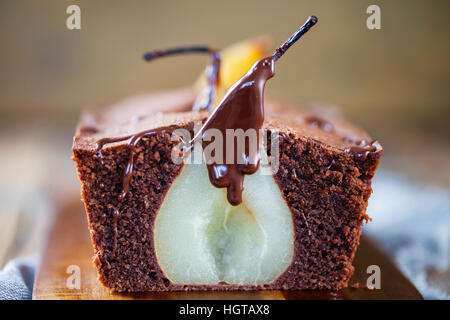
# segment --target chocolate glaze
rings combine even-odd
[[[128,140],[128,147],[130,148],[130,152],[129,159],[127,163],[124,171],[122,174],[122,185],[120,193],[118,198],[119,202],[123,202],[125,199],[129,189],[129,185],[132,177],[134,164],[135,153],[135,147],[140,140],[144,137],[152,135],[158,132],[166,131],[170,131],[173,129],[165,126],[160,128],[144,131],[134,135],[130,135],[122,137],[110,138],[103,138],[97,141],[97,155],[103,165],[102,147],[106,144],[125,141]],[[118,232],[117,225],[120,214],[119,210],[117,208],[113,208],[113,249],[109,259],[114,261],[116,252]],[[105,186],[100,185],[101,189]]]
[[[197,139],[203,138],[207,129],[218,129],[224,138],[223,155],[233,152],[234,160],[231,164],[225,163],[215,163],[212,158],[206,159],[210,180],[213,185],[220,188],[227,188],[227,198],[232,205],[239,205],[242,201],[242,196],[244,175],[255,173],[259,167],[260,157],[260,138],[259,133],[264,121],[264,85],[274,74],[274,57],[267,57],[256,62],[252,68],[237,82],[232,87],[219,105],[206,121],[199,133],[189,142],[188,149],[193,148]],[[98,157],[102,162],[102,148],[106,144],[128,140],[128,145],[130,149],[130,155],[122,176],[122,188],[118,198],[120,202],[124,200],[128,192],[133,170],[135,154],[135,146],[143,137],[151,135],[161,131],[173,131],[167,127],[162,127],[123,137],[113,138],[104,138],[97,141],[97,151]],[[248,143],[245,144],[245,153],[237,156],[237,142],[229,146],[225,143],[226,129],[241,129],[245,132],[249,129],[256,130],[257,144],[256,148],[250,148]],[[202,147],[206,148],[212,141],[203,140]]]
[[[172,132],[174,128],[166,127],[162,127],[154,129],[148,130],[132,135],[122,137],[112,138],[103,138],[97,141],[97,155],[103,165],[102,149],[105,144],[120,142],[128,140],[127,144],[130,149],[129,159],[127,163],[124,171],[122,175],[122,188],[118,198],[120,202],[124,201],[129,189],[129,185],[132,177],[134,164],[135,153],[135,147],[140,140],[144,137],[152,135],[162,131]]]
[[[259,166],[260,158],[260,130],[264,121],[264,87],[267,80],[274,76],[274,59],[272,56],[257,61],[249,71],[239,80],[232,86],[222,101],[207,120],[200,131],[190,143],[195,144],[196,139],[202,138],[204,148],[214,141],[205,141],[205,134],[206,130],[213,129],[219,130],[223,138],[223,152],[224,158],[222,161],[216,162],[212,155],[205,154],[207,166],[211,183],[218,188],[227,188],[227,198],[231,205],[239,205],[242,201],[243,182],[245,174],[252,174],[256,172]],[[245,150],[244,154],[237,155],[238,150],[236,140],[229,144],[226,140],[226,129],[241,129],[245,132],[250,129],[256,133],[257,143],[256,149],[249,146],[250,141],[245,141]],[[225,159],[225,155],[230,154],[233,151],[234,159],[231,164]]]
[[[357,160],[366,160],[368,155],[373,152],[381,150],[382,148],[378,141],[374,140],[370,142],[363,140],[355,140],[349,137],[345,136],[341,136],[342,141],[348,144],[353,145],[345,149],[345,151],[354,155]],[[333,125],[329,122],[315,115],[313,115],[306,118],[305,121],[310,126],[321,129],[328,132],[336,133]]]
[[[251,68],[249,72],[234,85],[214,112],[208,118],[197,136],[188,143],[188,149],[193,148],[196,140],[203,136],[207,129],[218,129],[226,138],[226,129],[241,129],[245,131],[251,128],[257,132],[257,144],[256,153],[250,154],[251,149],[246,142],[245,154],[241,156],[240,161],[246,164],[238,164],[237,145],[233,142],[233,153],[235,157],[233,164],[208,163],[211,159],[207,159],[207,165],[210,180],[213,185],[220,188],[227,188],[227,198],[231,204],[236,205],[242,202],[243,181],[246,174],[252,174],[257,171],[260,159],[260,138],[259,131],[264,121],[264,85],[274,74],[274,62],[272,56],[260,60]],[[122,187],[118,198],[119,202],[123,202],[128,192],[133,172],[135,153],[135,147],[142,138],[161,132],[173,133],[174,127],[161,127],[122,137],[109,138],[102,138],[97,141],[97,155],[103,165],[102,149],[104,145],[117,142],[128,141],[127,145],[130,149],[129,159],[122,175]],[[377,139],[369,143],[364,140],[353,140],[347,137],[342,137],[343,141],[353,145],[344,151],[353,154],[357,160],[365,160],[370,153],[382,149]],[[331,123],[315,117],[310,117],[305,121],[310,125],[315,126],[327,131],[333,131]],[[227,144],[224,143],[223,155],[227,154]],[[211,143],[203,140],[203,149]]]
[[[206,160],[210,180],[213,185],[220,188],[227,188],[227,198],[231,205],[239,205],[242,201],[243,184],[245,175],[254,173],[258,170],[260,159],[260,130],[264,121],[264,88],[266,81],[274,76],[274,64],[287,50],[292,45],[313,26],[317,23],[317,17],[311,15],[302,27],[297,30],[285,43],[276,50],[273,56],[258,60],[247,73],[231,87],[217,108],[207,120],[200,132],[191,142],[192,143],[201,136],[204,149],[213,141],[208,143],[204,138],[207,129],[216,129],[220,131],[224,140],[222,156],[233,152],[234,160],[230,163],[224,159],[218,164],[212,155],[206,154]],[[245,147],[244,154],[237,155],[237,143],[229,144],[226,139],[226,129],[241,129],[245,132],[250,129],[256,133],[257,144],[255,149],[249,146],[250,141],[245,141]]]
[[[216,163],[212,157],[206,159],[210,180],[213,185],[220,188],[227,188],[227,198],[232,205],[239,205],[242,201],[242,196],[244,175],[255,173],[259,167],[260,157],[260,138],[259,133],[264,121],[264,85],[274,74],[274,57],[268,57],[258,61],[244,76],[233,85],[219,105],[206,121],[199,133],[189,142],[188,149],[193,148],[197,140],[201,138],[203,149],[214,141],[204,141],[205,130],[218,129],[224,138],[223,149],[224,163]],[[123,137],[113,138],[104,138],[97,141],[97,151],[98,157],[102,162],[102,148],[106,144],[128,140],[128,146],[130,150],[130,155],[122,176],[122,188],[118,198],[120,202],[124,200],[128,192],[133,170],[135,154],[135,146],[143,137],[151,135],[161,131],[173,131],[167,127],[163,127]],[[232,143],[229,147],[225,140],[227,129],[241,129],[245,132],[249,129],[255,130],[257,137],[257,148],[250,148],[249,143],[245,143],[245,153],[237,156],[237,143]],[[225,164],[225,156],[231,152],[234,154],[234,161]]]
[[[210,181],[213,185],[220,188],[227,188],[227,199],[233,205],[239,205],[242,201],[243,182],[245,174],[252,174],[256,172],[259,166],[260,158],[260,130],[264,121],[264,87],[267,80],[274,76],[274,64],[287,50],[291,46],[317,22],[316,16],[311,16],[283,45],[278,48],[272,56],[257,61],[247,73],[231,87],[219,105],[206,121],[199,133],[189,143],[186,149],[191,150],[198,138],[202,138],[203,149],[214,141],[205,141],[204,137],[206,130],[215,129],[220,131],[224,140],[222,154],[226,155],[233,151],[234,159],[231,163],[225,159],[216,164],[214,157],[206,158]],[[161,56],[190,52],[205,52],[212,53],[212,59],[208,74],[208,94],[207,109],[209,108],[215,95],[220,65],[220,56],[217,51],[208,47],[181,47],[172,49],[151,51],[144,54],[144,58],[148,61]],[[167,128],[163,128],[142,132],[138,134],[120,138],[106,138],[99,140],[97,144],[98,156],[102,162],[101,150],[104,144],[109,143],[128,140],[128,145],[130,149],[130,157],[123,174],[122,190],[119,196],[119,201],[123,201],[128,191],[133,169],[135,153],[134,148],[141,138]],[[250,129],[256,132],[257,146],[253,149],[246,140],[244,154],[237,155],[237,143],[233,143],[230,147],[226,141],[226,129],[241,129],[245,132]]]
[[[208,84],[203,92],[201,93],[199,98],[202,98],[205,94],[207,98],[206,102],[202,105],[200,105],[203,99],[197,99],[196,103],[194,103],[193,110],[198,111],[205,110],[209,111],[215,96],[219,80],[220,62],[221,61],[220,54],[217,50],[206,46],[194,46],[192,47],[182,47],[170,49],[149,51],[149,52],[144,53],[143,57],[146,61],[150,61],[156,58],[171,55],[183,53],[198,52],[211,54],[211,60],[206,70],[206,75],[208,80]],[[122,188],[118,198],[121,203],[124,200],[128,192],[133,170],[135,153],[134,149],[136,145],[143,137],[154,134],[161,131],[172,130],[171,128],[165,127],[144,131],[134,135],[129,135],[124,137],[110,138],[104,138],[97,141],[97,155],[103,165],[102,149],[105,144],[124,141],[128,140],[128,145],[130,148],[130,156],[123,174],[122,183]],[[136,123],[137,122],[143,119],[135,119]]]
[[[374,140],[370,142],[366,142],[365,140],[359,140],[355,141],[348,138],[344,138],[345,142],[353,144],[350,148],[345,149],[345,151],[350,153],[354,155],[357,160],[366,160],[368,156],[371,152],[375,152],[379,150],[381,150],[381,146],[377,140]]]

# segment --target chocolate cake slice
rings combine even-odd
[[[267,155],[271,160],[273,131],[278,133],[279,165],[277,170],[268,175],[250,175],[245,178],[242,204],[232,207],[226,200],[226,190],[217,188],[208,182],[206,164],[175,164],[170,156],[178,142],[172,139],[173,129],[186,128],[193,134],[195,121],[205,121],[209,112],[190,112],[197,94],[191,89],[182,90],[130,98],[106,110],[84,113],[74,139],[73,150],[94,249],[94,261],[102,285],[120,292],[191,290],[315,289],[337,290],[346,287],[353,270],[352,263],[359,241],[362,223],[369,219],[365,212],[371,191],[371,182],[382,152],[382,147],[363,131],[339,119],[302,112],[286,103],[270,100],[265,103],[266,115],[263,127],[268,132]]]

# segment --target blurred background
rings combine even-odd
[[[277,76],[267,84],[266,94],[301,103],[317,102],[338,107],[347,118],[362,127],[383,144],[385,151],[374,185],[374,194],[368,211],[375,221],[366,230],[387,249],[397,263],[427,297],[450,297],[450,209],[448,189],[450,185],[450,39],[449,1],[399,0],[395,1],[335,0],[309,1],[192,1],[32,0],[1,0],[0,8],[0,269],[9,259],[39,252],[56,203],[80,190],[71,158],[72,136],[81,110],[87,107],[104,106],[135,94],[192,85],[204,68],[207,57],[193,55],[163,59],[147,64],[140,57],[145,50],[191,44],[206,44],[221,48],[243,39],[264,35],[271,36],[274,47],[282,43],[311,13],[319,17],[318,25],[277,63]],[[366,27],[367,7],[376,3],[381,9],[381,30],[370,30]],[[68,30],[66,9],[71,3],[81,7],[81,30]],[[415,250],[406,262],[401,242],[406,238]],[[419,255],[432,263],[413,260]],[[416,229],[419,221],[430,229]],[[438,235],[429,244],[428,234]],[[411,222],[407,234],[400,233]]]

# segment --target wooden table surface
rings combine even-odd
[[[92,264],[93,249],[91,245],[85,213],[81,201],[74,197],[60,206],[49,234],[48,244],[44,252],[41,265],[36,277],[34,286],[33,299],[116,299],[120,300],[135,299],[271,299],[279,300],[294,299],[345,299],[423,299],[419,292],[376,246],[369,240],[363,237],[354,261],[355,273],[349,283],[360,283],[360,288],[348,288],[338,291],[315,291],[311,290],[297,291],[269,291],[237,292],[178,292],[160,293],[126,294],[113,293],[108,289],[102,286],[97,279],[97,274]],[[366,280],[369,275],[366,272],[367,266],[374,264],[380,266],[381,272],[381,289],[370,290],[365,288]],[[81,289],[68,289],[66,285],[67,278],[71,275],[65,272],[70,265],[79,265],[81,276]]]

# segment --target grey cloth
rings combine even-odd
[[[31,299],[35,272],[38,261],[37,256],[24,259],[16,259],[9,261],[0,273],[0,300],[20,300]]]
[[[368,214],[373,220],[364,227],[363,233],[374,238],[391,257],[397,266],[414,284],[426,299],[450,299],[450,191],[439,187],[415,184],[403,177],[391,172],[381,171],[376,176],[373,182],[373,196],[369,199]]]

